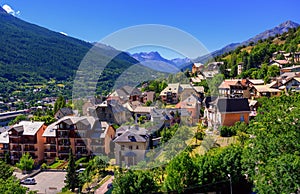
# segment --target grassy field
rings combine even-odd
[[[65,166],[67,165],[67,163],[63,166],[62,165],[66,162],[63,160],[59,160],[48,166],[49,169],[56,169],[60,167],[61,168]]]

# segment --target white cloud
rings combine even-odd
[[[1,7],[8,13],[14,16],[16,16],[20,15],[20,11],[16,11],[12,9],[9,5],[6,4]]]
[[[68,34],[64,32],[59,32],[62,34],[66,36],[68,36]]]

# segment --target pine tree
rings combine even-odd
[[[69,156],[69,161],[68,165],[66,178],[67,180],[67,187],[72,190],[73,193],[78,182],[78,177],[76,171],[75,159],[73,155],[72,149],[70,147]]]

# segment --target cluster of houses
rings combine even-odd
[[[74,155],[78,158],[84,156],[88,156],[102,154],[114,156],[117,164],[126,165],[131,165],[136,164],[144,158],[149,146],[156,146],[159,142],[160,138],[154,135],[156,131],[165,127],[169,127],[177,123],[184,122],[189,125],[193,125],[199,122],[200,114],[201,102],[204,96],[203,87],[193,87],[188,84],[169,84],[161,93],[159,98],[167,104],[172,104],[173,106],[169,108],[159,108],[156,106],[144,106],[147,101],[154,101],[155,92],[142,92],[136,88],[126,86],[111,93],[104,101],[94,100],[87,101],[83,106],[83,112],[86,116],[78,116],[74,111],[69,108],[63,108],[57,111],[55,115],[57,121],[47,126],[43,122],[31,121],[22,121],[12,126],[1,128],[0,135],[0,158],[4,158],[8,156],[13,164],[17,163],[24,153],[29,153],[38,165],[43,162],[52,163],[56,158],[63,159],[67,159],[71,147]],[[137,121],[142,115],[146,121],[154,123],[148,129],[138,126]],[[125,124],[131,121],[131,124]]]
[[[67,159],[71,147],[76,158],[102,154],[108,155],[116,159],[116,164],[129,166],[134,165],[143,160],[149,148],[159,145],[160,139],[156,132],[164,128],[170,127],[176,123],[182,123],[191,126],[201,123],[211,129],[218,130],[221,125],[230,126],[239,121],[248,123],[250,119],[256,116],[257,98],[277,96],[284,92],[300,89],[300,66],[294,66],[281,68],[281,74],[266,85],[263,80],[255,79],[226,79],[218,86],[219,96],[204,96],[204,87],[195,85],[203,79],[209,79],[218,73],[219,68],[222,62],[214,62],[205,67],[198,63],[193,64],[192,72],[197,77],[191,77],[191,84],[170,83],[158,94],[152,91],[141,92],[139,88],[125,86],[114,91],[104,99],[91,99],[85,102],[82,108],[83,117],[69,108],[61,108],[55,115],[56,121],[47,126],[42,122],[32,121],[22,121],[12,126],[0,128],[0,158],[9,157],[13,164],[17,163],[23,154],[28,152],[38,165],[43,162],[52,163],[56,158]],[[149,106],[149,101],[154,102],[158,100],[166,106],[160,107],[155,104]],[[148,128],[140,126],[139,122],[151,123]],[[282,54],[288,58],[289,55]]]
[[[24,100],[18,98],[17,96],[8,98],[8,101],[4,102],[2,97],[0,97],[0,126],[7,126],[10,121],[14,120],[17,116],[24,115],[30,115],[34,112],[38,110],[42,110],[45,111],[50,104],[53,108],[55,102],[57,98],[55,97],[46,97],[36,102],[37,106],[30,106],[30,102],[24,102]],[[21,108],[26,108],[21,110],[15,105],[21,102],[25,105]]]

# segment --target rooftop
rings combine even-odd
[[[23,135],[35,135],[42,126],[43,126],[44,122],[32,121],[22,121],[17,124],[13,125],[11,129],[9,130],[14,129],[18,131],[23,131]]]

